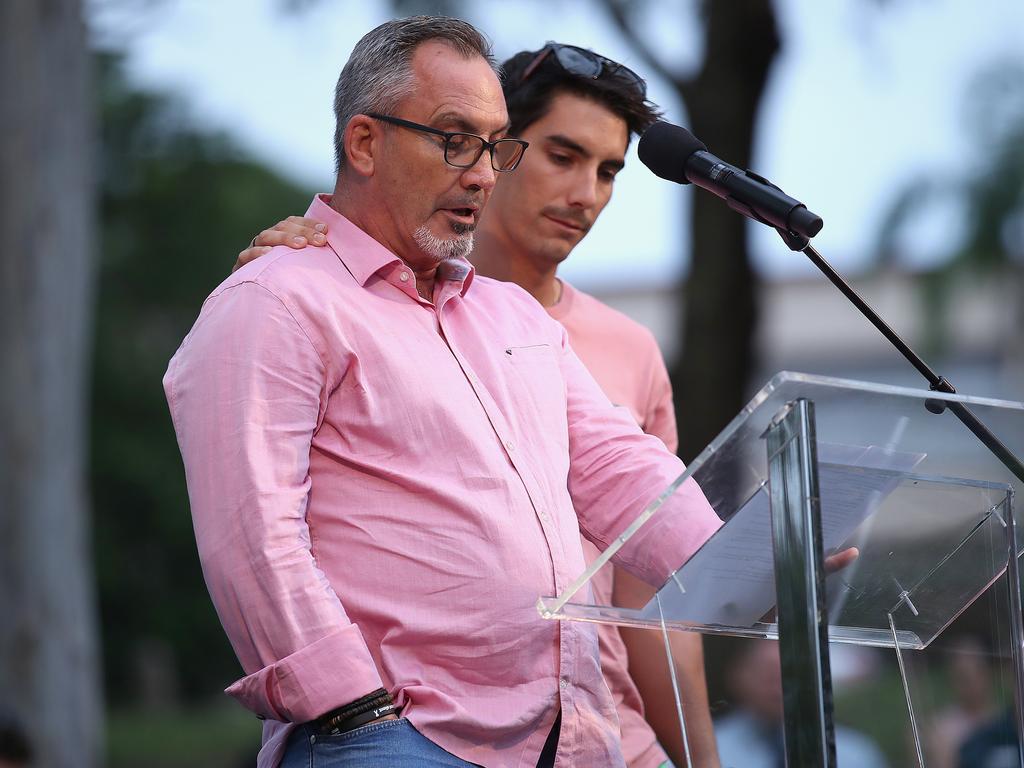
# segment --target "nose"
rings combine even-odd
[[[590,208],[597,204],[598,198],[598,180],[596,174],[587,169],[581,169],[574,179],[568,193],[568,204],[575,207]]]
[[[484,150],[474,165],[464,170],[461,177],[461,184],[468,189],[480,189],[488,192],[495,186],[497,173],[493,168],[491,151]]]

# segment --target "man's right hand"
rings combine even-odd
[[[253,240],[249,247],[240,252],[232,269],[234,271],[268,252],[274,246],[285,245],[299,250],[309,244],[320,246],[326,245],[327,225],[305,217],[291,216],[268,229],[261,231]]]

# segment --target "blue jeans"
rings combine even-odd
[[[290,737],[280,768],[405,768],[479,768],[452,755],[420,734],[406,718],[369,724],[341,734],[332,736],[317,736],[308,725],[299,726]]]

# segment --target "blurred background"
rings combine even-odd
[[[835,0],[467,2],[300,0],[5,0],[0,6],[0,232],[4,238],[0,278],[0,743],[10,722],[26,725],[39,766],[251,766],[260,724],[220,692],[241,673],[208,600],[197,560],[181,466],[160,383],[166,364],[210,291],[229,273],[236,255],[256,232],[306,208],[313,193],[333,188],[331,96],[335,79],[357,38],[387,17],[441,11],[471,20],[491,37],[499,60],[552,39],[592,48],[644,75],[668,120],[688,126],[720,157],[763,174],[825,219],[816,245],[933,366],[964,393],[1023,400],[1024,381],[1024,6],[1017,0]],[[775,371],[787,369],[914,386],[924,383],[822,277],[767,228],[756,229],[710,196],[655,179],[637,160],[632,146],[607,212],[565,265],[564,277],[653,329],[673,375],[684,460],[696,455]],[[878,743],[892,766],[909,764],[899,689],[889,657],[850,658],[841,711]],[[980,604],[950,631],[949,651],[987,659],[986,607]],[[725,643],[708,649],[712,699],[724,713],[737,703],[726,673],[739,651]]]

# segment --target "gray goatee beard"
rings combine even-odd
[[[440,261],[463,259],[469,256],[473,248],[474,239],[473,232],[468,229],[464,232],[459,233],[449,239],[439,238],[431,232],[426,225],[422,225],[413,232],[413,239],[424,253]]]

